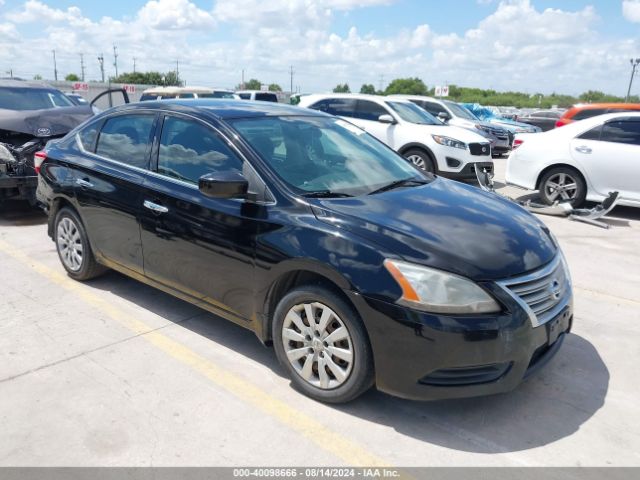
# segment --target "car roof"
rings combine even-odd
[[[34,81],[30,81],[11,79],[0,79],[0,88],[22,88],[43,89],[56,90],[55,88],[47,84],[40,82]]]
[[[572,107],[572,109],[587,109],[610,108],[615,108],[634,109],[640,110],[640,103],[624,103],[620,102],[616,103],[612,102],[610,103],[601,103],[581,104],[577,104]]]
[[[409,102],[409,100],[398,97],[367,94],[351,93],[327,93],[323,94],[312,94],[302,97],[305,99],[305,103],[318,101],[323,99],[334,98],[345,98],[365,100],[370,100],[379,103],[383,103],[390,100],[395,101],[399,101],[405,103]]]
[[[268,93],[272,94],[277,95],[277,92],[270,91],[256,90],[238,90],[234,92],[237,93]]]
[[[189,113],[198,113],[220,119],[243,118],[271,116],[328,116],[327,114],[313,110],[303,109],[299,107],[290,105],[270,102],[248,102],[244,100],[226,99],[210,99],[173,99],[139,102],[122,105],[109,110],[106,113],[152,109]]]
[[[157,95],[166,94],[193,93],[214,93],[214,88],[193,86],[186,87],[168,86],[163,87],[154,87],[144,90],[142,94],[159,94]]]

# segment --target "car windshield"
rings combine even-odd
[[[455,117],[457,117],[473,121],[480,121],[477,117],[467,109],[456,103],[447,101],[446,100],[445,104],[453,113]]]
[[[73,102],[61,92],[52,89],[28,88],[0,88],[0,109],[15,110],[34,110],[49,109],[59,107],[70,107],[74,106]]]
[[[398,114],[402,120],[415,124],[432,125],[441,125],[442,123],[425,110],[409,102],[394,102],[388,101],[386,103],[392,110]]]
[[[300,194],[312,196],[354,196],[368,194],[393,183],[412,179],[425,183],[431,179],[420,172],[392,150],[349,122],[335,118],[299,116],[238,119],[230,121],[231,126],[253,147],[279,177]]]

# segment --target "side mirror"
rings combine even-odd
[[[381,123],[390,124],[395,124],[396,122],[394,118],[389,114],[383,114],[378,117],[378,121]]]
[[[236,198],[246,198],[248,190],[248,182],[246,178],[238,172],[232,171],[226,171],[206,174],[199,178],[198,184],[199,190],[203,195],[213,198],[227,199]]]
[[[449,121],[451,117],[448,113],[444,112],[439,112],[437,116],[441,121],[445,122],[445,123]]]

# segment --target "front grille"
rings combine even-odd
[[[469,146],[470,153],[473,155],[490,155],[491,153],[491,148],[489,143],[470,143]]]
[[[503,129],[499,129],[487,126],[485,126],[481,128],[487,132],[499,139],[502,140],[507,140],[509,137],[508,131]]]
[[[527,312],[534,326],[542,325],[558,314],[569,302],[571,295],[571,285],[561,258],[558,254],[555,259],[548,265],[532,273],[519,277],[498,282],[500,286],[510,293]]]

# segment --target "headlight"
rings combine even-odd
[[[12,163],[16,162],[16,160],[12,153],[10,152],[8,148],[1,144],[0,145],[0,160],[4,161],[8,163]]]
[[[432,138],[439,144],[450,147],[464,149],[466,150],[467,146],[465,143],[455,139],[449,137],[437,135],[432,135]]]
[[[490,313],[500,312],[501,308],[495,300],[484,290],[474,282],[463,277],[435,269],[395,260],[386,259],[384,263],[385,267],[398,283],[402,290],[402,294],[399,303],[430,312],[437,313],[459,314]]]

